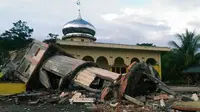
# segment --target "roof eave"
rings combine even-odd
[[[60,45],[74,46],[78,46],[93,47],[106,48],[121,49],[125,49],[140,50],[153,51],[166,52],[170,51],[170,48],[164,47],[149,47],[130,45],[113,44],[100,43],[98,43],[94,42],[96,43],[86,42],[77,42],[62,40],[58,40],[56,43]]]

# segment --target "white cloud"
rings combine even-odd
[[[142,32],[144,37],[143,40],[144,42],[148,41],[152,41],[155,43],[162,43],[163,39],[166,40],[166,45],[168,40],[173,38],[165,39],[168,37],[173,37],[170,35],[174,35],[175,33],[179,33],[183,32],[186,28],[188,28],[192,30],[200,28],[199,24],[195,23],[194,25],[194,21],[200,19],[200,15],[198,13],[200,10],[200,1],[194,0],[195,1],[183,0],[152,0],[152,3],[143,7],[137,8],[132,7],[126,8],[128,7],[124,8],[121,9],[119,14],[115,13],[112,15],[115,15],[115,18],[111,19],[102,18],[108,21],[109,20],[111,25],[112,24],[120,24],[126,26],[139,32]],[[119,32],[122,33],[124,32]],[[134,35],[136,34],[131,34]]]
[[[104,20],[111,21],[115,19],[119,18],[119,15],[115,14],[104,14],[106,15],[102,15],[102,17]]]
[[[200,32],[200,21],[199,23],[200,16],[198,12],[200,12],[200,0],[152,0],[150,4],[143,5],[135,7],[132,7],[124,5],[122,1],[118,0],[81,0],[81,9],[82,17],[86,20],[90,22],[96,27],[97,31],[96,38],[97,36],[98,41],[109,42],[124,43],[129,44],[133,44],[145,42],[149,42],[154,43],[160,45],[167,45],[167,41],[173,39],[173,34],[182,32],[186,27],[192,30],[196,29],[196,31]],[[0,19],[1,23],[0,32],[2,32],[6,29],[12,27],[12,23],[20,19],[28,22],[28,25],[34,28],[34,37],[40,40],[46,38],[47,34],[51,32],[54,33],[58,33],[62,35],[61,31],[64,24],[69,21],[77,17],[78,11],[77,12],[76,0],[35,0],[1,0],[0,7],[0,12],[2,16]]]

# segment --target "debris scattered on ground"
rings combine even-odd
[[[127,95],[124,95],[125,99],[139,106],[144,106],[144,103],[134,98]]]
[[[199,101],[198,94],[195,93],[183,95],[175,92],[171,89],[166,84],[161,81],[158,72],[151,66],[144,62],[140,63],[134,62],[128,67],[128,72],[123,75],[99,68],[95,63],[91,62],[87,62],[82,60],[76,59],[69,54],[64,52],[56,46],[51,46],[40,42],[34,41],[29,47],[24,55],[21,60],[14,64],[14,60],[8,64],[13,66],[12,69],[8,69],[6,65],[4,71],[9,76],[14,76],[25,83],[27,91],[23,93],[9,96],[0,97],[0,101],[6,102],[13,101],[17,105],[39,106],[46,105],[63,105],[68,104],[72,106],[80,104],[86,106],[88,110],[92,111],[101,112],[114,112],[112,111],[121,112],[141,112],[150,112],[154,111],[163,112],[171,110],[198,110],[200,106]],[[34,47],[37,43],[38,48]]]

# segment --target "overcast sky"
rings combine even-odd
[[[186,27],[190,30],[196,30],[197,33],[200,33],[200,13],[200,0],[81,0],[81,9],[82,17],[96,27],[96,35],[97,41],[102,42],[108,42],[125,44],[148,43],[153,43],[159,46],[167,46],[168,41],[176,39],[174,36],[177,33],[185,32],[184,31]],[[78,12],[78,8],[76,5],[76,0],[1,0],[0,7],[0,12],[1,16],[0,21],[0,33],[12,27],[12,23],[21,20],[26,21],[31,28],[34,28],[34,32],[33,37],[39,40],[42,40],[47,37],[48,33],[56,33],[62,36],[62,28],[64,24],[73,19],[77,18]]]

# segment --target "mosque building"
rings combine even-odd
[[[85,20],[81,17],[80,10],[77,18],[65,24],[62,30],[63,34],[62,40],[58,40],[56,43],[63,49],[68,53],[72,54],[72,55],[78,59],[82,59],[82,60],[95,62],[99,67],[115,72],[120,73],[125,73],[127,72],[127,68],[131,63],[135,61],[140,62],[146,62],[149,64],[153,65],[158,71],[161,76],[161,53],[164,52],[170,51],[170,49],[166,47],[156,47],[144,46],[130,45],[110,43],[104,43],[96,42],[97,38],[95,36],[96,30],[95,32],[95,27],[90,23]]]

